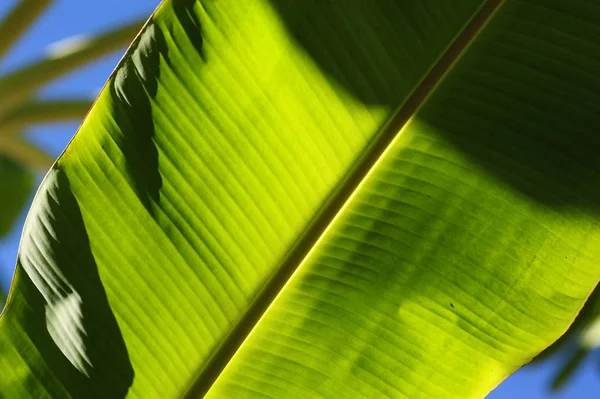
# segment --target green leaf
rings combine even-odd
[[[596,71],[600,70],[600,9],[583,0],[426,1],[170,1],[162,3],[108,82],[73,141],[48,174],[37,195],[24,230],[14,285],[0,324],[0,390],[10,396],[99,397],[188,397],[233,398],[481,397],[565,332],[600,279],[600,231],[597,224],[600,102]]]
[[[6,235],[11,229],[20,212],[26,204],[35,183],[34,177],[32,173],[24,169],[0,154],[0,187],[2,194],[0,197],[0,237]],[[0,293],[0,297],[4,297],[4,293]]]

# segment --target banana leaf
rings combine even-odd
[[[16,275],[0,324],[0,391],[10,397],[69,397],[348,398],[371,397],[479,398],[565,333],[600,278],[599,184],[600,62],[600,7],[588,1],[531,0],[263,1],[165,0],[150,18],[105,86],[73,141],[48,173],[29,212],[18,257]]]

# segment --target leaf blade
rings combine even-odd
[[[230,321],[240,318],[240,312],[271,273],[271,265],[287,253],[281,240],[292,244],[324,197],[354,157],[351,149],[366,146],[365,134],[372,134],[392,110],[367,109],[349,97],[315,67],[291,41],[269,5],[257,3],[166,3],[156,12],[155,21],[163,26],[149,25],[103,93],[56,168],[66,171],[90,237],[91,251],[97,255],[101,276],[113,288],[120,287],[119,281],[137,280],[136,295],[144,295],[156,310],[154,317],[138,312],[138,319],[121,326],[129,347],[139,348],[129,353],[137,375],[131,392],[154,386],[163,396],[187,390],[182,371],[202,368],[218,344],[219,338],[227,335]],[[147,278],[117,264],[135,260],[116,256],[117,263],[106,259],[102,253],[143,254],[144,250],[131,250],[142,244],[137,238],[120,249],[111,244],[101,226],[110,219],[127,231],[138,224],[134,216],[142,216],[148,225],[139,237],[168,253],[152,259],[143,256]],[[410,76],[413,85],[398,80],[398,98],[405,97],[438,55],[413,46],[411,56],[420,60]],[[146,352],[144,343],[155,335],[138,331],[155,331],[156,322],[164,331],[170,323],[178,348],[163,339],[154,354]],[[109,301],[117,314],[131,314],[134,299],[114,300],[115,291],[108,291]],[[163,268],[167,264],[188,281],[171,300],[166,293],[179,291]],[[205,193],[201,197],[187,196],[190,206],[178,198],[174,183],[181,187],[192,184],[191,193]],[[211,229],[190,230],[188,222],[197,220],[196,211],[211,222]],[[176,87],[180,94],[177,99],[154,84],[158,69],[160,81]],[[218,159],[231,159],[238,169],[236,180],[221,178],[232,171]],[[152,378],[152,368],[171,363],[163,379]],[[194,310],[188,298],[198,298],[194,292],[204,292],[205,304]],[[319,123],[325,123],[336,135],[328,138],[319,134]],[[448,43],[432,34],[428,40],[441,51]],[[92,175],[94,181],[113,181],[116,185],[100,188],[87,183]],[[181,328],[191,323],[200,329],[200,337],[188,334]],[[150,288],[142,282],[151,275],[165,285]],[[153,126],[146,124],[149,99],[155,113]],[[328,103],[328,109],[319,109],[303,96]],[[135,139],[144,144],[141,154],[127,141]],[[464,23],[459,17],[446,28],[455,31]],[[277,153],[269,154],[269,146],[286,155],[287,168]],[[467,16],[476,10],[475,1],[462,9]],[[196,278],[185,264],[195,265],[203,280]],[[293,148],[306,150],[300,158],[288,155]],[[187,309],[169,316],[165,306]],[[88,211],[99,206],[106,209],[102,217]],[[202,125],[202,135],[184,135]],[[133,127],[137,129],[127,137],[119,131]],[[295,61],[304,66],[290,74]],[[171,46],[168,54],[161,53],[165,42]],[[428,13],[425,8],[415,9],[416,16]],[[152,299],[157,292],[167,303]],[[194,116],[188,122],[180,110]],[[239,287],[226,282],[234,276]],[[234,102],[226,93],[239,93]],[[219,102],[232,108],[230,116]],[[202,287],[202,280],[212,283],[210,288]],[[194,139],[194,147],[185,144],[190,137]],[[244,142],[242,131],[253,140]],[[227,27],[229,34],[224,36],[220,27]],[[184,55],[176,50],[182,47],[188,50]],[[178,226],[165,231],[164,224]],[[203,345],[189,344],[201,338]],[[381,11],[373,18],[386,18]],[[190,65],[203,65],[196,72]],[[299,116],[304,125],[293,123]],[[115,119],[103,115],[110,110]],[[407,57],[401,48],[397,56]],[[219,136],[226,130],[232,135]],[[181,350],[192,356],[182,357]],[[186,78],[185,86],[177,81]],[[357,10],[355,17],[365,15]],[[191,170],[183,161],[194,166]]]
[[[371,15],[358,6],[343,14],[336,3],[324,12],[313,4],[281,2],[271,8],[265,4],[166,2],[156,14],[108,84],[80,132],[51,173],[64,174],[69,182],[56,186],[81,209],[81,221],[102,286],[107,288],[109,313],[114,312],[127,347],[125,354],[136,373],[129,394],[143,396],[147,391],[160,396],[182,394],[199,377],[277,267],[283,262],[327,197],[343,179],[346,171],[421,79],[455,34],[478,8],[477,2],[463,4],[462,13],[452,24],[427,1],[408,9],[373,9]],[[505,209],[494,216],[513,214],[514,209],[525,209],[505,231],[511,236],[523,229],[543,207],[519,190],[506,190],[486,168],[480,168],[449,145],[434,148],[453,160],[449,165],[430,155],[431,163],[465,176],[490,190],[477,195]],[[454,393],[477,394],[486,390],[564,327],[583,299],[588,280],[598,275],[593,268],[573,291],[559,322],[524,351],[511,351],[499,361],[480,358],[492,376],[478,381],[465,392],[448,378],[443,380]],[[380,49],[394,23],[408,14],[418,21],[415,26],[435,25],[436,18],[449,31],[439,37],[415,28],[412,43],[396,44],[385,57]],[[469,189],[449,186],[451,180],[436,175],[439,196],[447,192],[456,194],[442,208],[448,212],[467,209]],[[326,378],[324,386],[315,383],[324,375],[302,373],[309,394],[345,392]],[[437,129],[416,121],[409,122],[410,134],[401,136],[402,146],[419,136],[435,137]],[[570,224],[551,212],[549,218],[570,238],[582,236],[582,224]],[[393,74],[399,60],[418,59],[420,63],[400,79]],[[466,225],[457,236],[445,235],[451,248],[461,248],[472,230]],[[356,41],[355,24],[361,32],[377,29],[377,35],[360,37],[373,46],[335,47]],[[298,380],[288,374],[261,392],[267,396]],[[398,189],[409,197],[423,188],[404,175]],[[420,221],[413,226],[430,226],[426,213],[409,214],[401,220],[409,226],[411,215]],[[298,30],[320,15],[330,24],[315,24],[304,38]],[[390,213],[369,230],[373,235],[390,227],[383,222],[399,217]],[[385,386],[390,376],[378,366],[375,385]],[[413,148],[417,154],[434,154],[426,140]],[[20,313],[8,312],[0,322],[6,330]],[[425,300],[408,300],[409,310],[418,313]],[[479,310],[486,307],[460,295],[469,308]],[[531,338],[531,333],[510,329],[508,336]],[[31,218],[57,213],[40,206]],[[231,366],[248,358],[245,344]],[[31,229],[35,242],[44,242],[45,232]],[[32,292],[48,289],[45,282],[30,283]],[[438,306],[442,291],[439,284],[431,284]],[[278,301],[265,320],[281,314]],[[56,384],[65,379],[59,368],[60,372],[48,377]],[[519,270],[510,269],[503,276],[512,282]],[[244,390],[237,387],[236,392],[251,397],[257,390]],[[521,266],[529,254],[525,250],[516,260]],[[491,343],[480,337],[475,350]],[[322,34],[332,28],[344,38]],[[371,198],[369,191],[362,189],[358,198]],[[440,388],[427,387],[432,394],[440,397]],[[368,383],[353,390],[369,393]],[[372,62],[388,56],[387,66]],[[35,263],[22,264],[31,275]],[[386,302],[372,299],[374,306],[386,307]],[[392,285],[400,276],[391,274],[387,280]],[[531,330],[539,327],[536,320],[526,324]],[[420,169],[414,180],[431,172]],[[494,202],[497,192],[506,202]],[[450,1],[443,5],[456,14]],[[489,266],[501,271],[502,262]],[[334,279],[342,281],[353,276],[344,275]],[[384,392],[399,394],[393,386]],[[146,299],[142,308],[135,298]],[[335,58],[326,50],[339,51]],[[70,372],[78,368],[71,360]],[[383,198],[384,206],[395,205]],[[451,310],[461,305],[450,302]],[[285,289],[288,300],[295,298]],[[402,230],[393,237],[404,237]]]
[[[599,147],[593,131],[598,122],[597,104],[580,78],[600,66],[595,58],[579,54],[578,63],[570,65],[582,74],[568,73],[563,66],[575,46],[598,44],[597,29],[580,23],[597,15],[583,2],[564,7],[561,2],[506,2],[411,120],[311,254],[301,266],[208,393],[208,397],[279,397],[302,391],[306,397],[483,397],[499,382],[564,333],[596,285],[600,272],[595,261],[598,256],[597,191],[589,188],[597,178],[597,162],[588,150]],[[539,40],[550,29],[564,39],[542,44]]]

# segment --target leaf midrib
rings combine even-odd
[[[378,161],[383,158],[384,153],[400,135],[403,129],[424,103],[437,85],[452,68],[456,62],[485,26],[505,0],[487,0],[471,18],[421,80],[408,97],[397,109],[381,131],[371,142],[329,198],[321,207],[303,234],[298,238],[285,257],[279,268],[256,297],[242,318],[232,330],[226,339],[213,354],[207,365],[198,370],[183,398],[204,397],[247,337],[279,293],[283,290],[285,285],[337,216],[371,171],[375,168]]]

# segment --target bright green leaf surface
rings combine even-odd
[[[597,212],[599,93],[596,71],[600,69],[600,7],[585,1],[505,0],[476,37],[466,27],[482,5],[489,12],[496,2],[470,1],[323,2],[295,1],[173,1],[165,2],[144,29],[108,83],[73,142],[47,176],[31,210],[21,244],[16,281],[0,324],[0,390],[10,396],[97,397],[174,397],[207,393],[212,398],[480,397],[565,331],[600,277]],[[430,77],[424,78],[457,37],[469,45],[454,65],[446,57]],[[416,96],[447,68],[448,72],[415,114]]]

